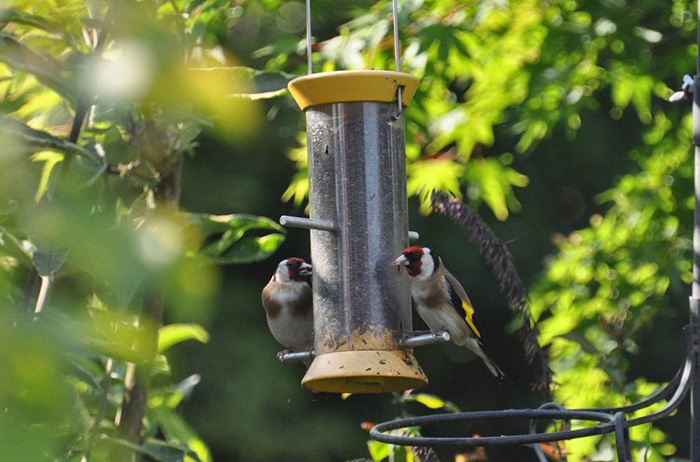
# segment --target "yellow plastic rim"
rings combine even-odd
[[[321,392],[340,393],[381,393],[399,391],[418,388],[428,384],[428,379],[411,353],[403,350],[368,350],[354,351],[350,350],[327,353],[316,357],[302,380],[302,385],[308,389]]]
[[[312,74],[294,79],[288,84],[288,88],[298,105],[303,110],[313,106],[336,103],[357,102],[392,102],[397,100],[397,90],[399,86],[403,87],[402,94],[402,104],[407,107],[416,92],[420,80],[410,74],[388,71],[337,71],[332,72]]]

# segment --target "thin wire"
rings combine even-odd
[[[311,0],[306,0],[306,31],[307,53],[307,74],[309,75],[313,73],[312,52],[312,47],[311,24]]]
[[[398,24],[399,26],[398,15],[398,0],[392,0],[393,22],[394,46],[395,68],[396,72],[400,72],[400,53],[399,49],[400,45],[399,40],[399,31]]]
[[[392,0],[393,25],[394,45],[395,68],[396,72],[400,72],[401,68],[400,57],[399,28],[398,11],[398,0]],[[400,118],[403,112],[402,97],[402,86],[397,86],[397,112],[394,116],[397,121]]]

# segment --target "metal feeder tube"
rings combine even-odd
[[[407,106],[416,91],[418,80],[408,74],[385,71],[345,71],[310,75],[296,79],[289,83],[290,92],[306,114],[308,141],[310,190],[310,221],[298,224],[310,228],[311,255],[313,264],[314,342],[315,357],[302,382],[310,390],[330,392],[373,393],[413,389],[427,384],[428,380],[410,351],[401,348],[403,333],[412,330],[410,295],[407,276],[391,266],[391,262],[408,244],[407,203],[405,177],[405,148],[403,118],[397,118],[397,95],[402,88],[402,104]]]

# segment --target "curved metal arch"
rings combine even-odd
[[[694,353],[691,349],[686,356],[684,365],[664,389],[652,396],[635,404],[620,407],[594,410],[590,409],[565,409],[561,410],[539,409],[519,409],[441,414],[401,419],[376,425],[370,430],[370,437],[378,441],[396,445],[439,447],[463,447],[525,445],[566,440],[615,432],[618,440],[618,446],[625,446],[627,438],[624,437],[629,428],[664,418],[677,409],[690,388],[691,373],[694,367]],[[393,435],[385,432],[413,426],[420,426],[470,421],[488,420],[489,419],[541,419],[570,421],[575,420],[598,421],[597,425],[590,427],[546,433],[477,437],[417,437]],[[648,415],[628,420],[624,418],[626,413],[645,408],[662,400],[670,394],[674,394],[662,409]],[[617,450],[626,453],[624,447]]]

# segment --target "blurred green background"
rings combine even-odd
[[[437,412],[423,403],[392,395],[360,395],[316,401],[300,385],[302,365],[281,365],[274,356],[281,348],[268,333],[259,295],[281,258],[309,256],[308,232],[274,225],[281,214],[305,214],[305,140],[303,115],[284,88],[288,79],[305,73],[304,4],[290,0],[7,1],[0,5],[0,130],[5,141],[0,149],[0,395],[0,460],[96,460],[339,461],[365,458],[418,461],[419,456],[376,445],[368,449],[363,422],[378,423],[403,415]],[[421,86],[406,114],[410,225],[464,284],[477,310],[489,354],[514,381],[499,387],[477,358],[451,345],[420,347],[415,353],[431,383],[418,392],[438,396],[436,407],[443,412],[535,407],[548,400],[545,392],[531,390],[541,371],[526,362],[512,313],[478,249],[449,220],[430,214],[427,195],[433,188],[449,192],[475,208],[512,253],[517,270],[530,291],[530,307],[554,371],[553,398],[568,407],[613,406],[637,400],[671,377],[681,362],[680,330],[686,322],[690,275],[693,170],[688,102],[672,106],[667,100],[695,65],[695,5],[688,1],[652,2],[400,0],[403,70],[421,78]],[[315,71],[393,67],[390,1],[312,1]],[[634,457],[650,461],[688,458],[688,405],[674,416],[632,431]],[[564,444],[569,460],[614,460],[613,440],[599,436]],[[527,422],[487,422],[423,431],[430,434],[487,435],[527,431]],[[440,460],[536,460],[531,448],[489,448],[484,455],[440,450]],[[133,411],[134,380],[147,388],[144,427],[131,436],[123,415]]]

